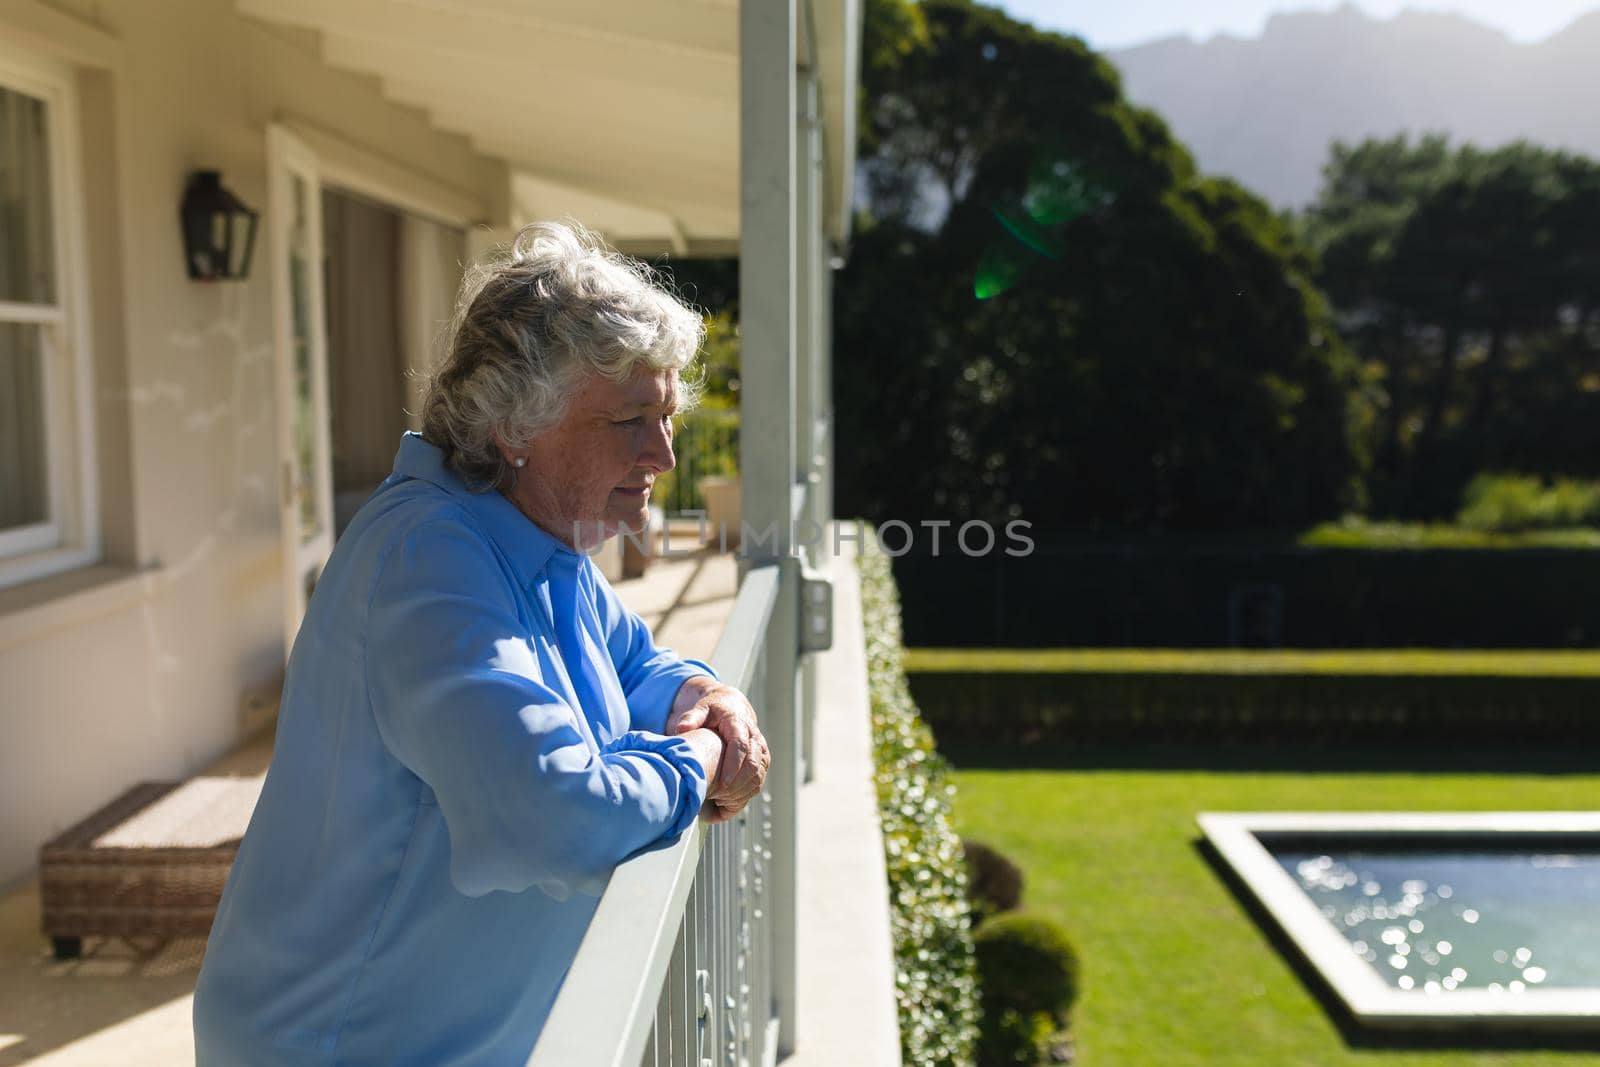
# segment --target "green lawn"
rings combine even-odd
[[[1418,1067],[1600,1064],[1600,1054],[1573,1050],[1527,1051],[1353,1047],[1198,850],[1194,817],[1199,811],[1585,809],[1600,803],[1600,774],[1468,773],[1406,774],[1373,772],[1156,769],[1103,769],[1143,762],[1120,753],[1078,752],[1060,757],[1034,749],[1021,757],[1035,767],[1061,763],[1061,769],[978,769],[954,751],[955,818],[961,834],[983,839],[1012,856],[1026,871],[1025,904],[1064,923],[1083,956],[1083,994],[1074,1018],[1081,1067],[1233,1067],[1335,1067],[1346,1064]],[[1219,763],[1191,750],[1172,762],[1179,768]],[[1231,753],[1229,763],[1249,766]]]
[[[905,670],[909,673],[946,671],[1002,673],[1037,672],[1228,674],[1360,674],[1394,676],[1419,675],[1545,677],[1600,677],[1600,652],[1592,650],[1330,650],[1162,649],[953,649],[913,648],[905,650]]]

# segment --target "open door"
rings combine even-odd
[[[277,420],[284,592],[285,650],[292,649],[310,594],[333,548],[334,536],[330,446],[326,320],[321,206],[322,190],[316,156],[288,131],[274,126],[268,132],[269,212],[278,416]]]

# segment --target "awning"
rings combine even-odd
[[[477,151],[506,160],[512,172],[511,209],[516,222],[571,213],[624,247],[673,249],[681,254],[733,254],[739,235],[739,0],[236,0],[241,13],[317,32],[328,65],[376,77],[387,98],[423,110],[437,128],[466,136]],[[853,176],[860,0],[799,0],[797,24],[800,64],[817,75],[824,146],[824,231],[837,248],[847,241]]]

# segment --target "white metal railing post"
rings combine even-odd
[[[816,277],[817,240],[821,232],[819,177],[815,165],[819,120],[817,83],[813,72],[802,68],[797,75],[796,139],[794,165],[794,193],[796,224],[795,277],[796,307],[796,367],[793,400],[796,441],[794,460],[794,481],[807,484],[812,471],[814,398],[812,386],[816,339]]]
[[[819,86],[814,76],[807,80],[808,104],[802,136],[804,215],[808,223],[801,231],[803,258],[802,286],[806,297],[802,311],[804,338],[804,375],[799,387],[806,400],[803,432],[806,445],[802,463],[809,486],[806,516],[819,524],[826,524],[829,509],[819,492],[824,464],[821,427],[832,404],[823,387],[825,365],[831,354],[826,328],[830,318],[827,305],[832,293],[829,275],[831,254],[824,232],[825,145]]]
[[[821,137],[818,88],[815,72],[806,68],[799,71],[795,168],[796,234],[796,386],[793,405],[796,435],[794,482],[805,487],[806,500],[797,520],[806,524],[808,534],[823,534],[814,517],[817,475],[815,463],[817,398],[814,386],[818,344],[818,270],[821,251],[822,211],[820,159]],[[818,685],[816,656],[801,656],[800,698],[801,738],[801,760],[804,781],[809,781],[814,773],[814,736],[815,704]],[[809,565],[815,566],[821,558],[821,545],[798,545]]]
[[[740,5],[740,140],[741,470],[744,543],[750,564],[779,563],[779,590],[767,635],[764,690],[757,699],[774,761],[768,779],[773,854],[767,874],[771,917],[771,1009],[778,1019],[778,1053],[793,1049],[797,984],[796,920],[799,729],[795,692],[799,639],[799,568],[793,554],[791,489],[795,472],[796,209],[795,198],[796,114],[796,0],[748,0]]]
[[[820,430],[816,458],[818,478],[813,488],[813,517],[826,530],[834,518],[834,436],[832,304],[833,294],[833,268],[830,250],[824,244],[824,254],[830,261],[820,263],[818,311],[818,352],[815,371]]]

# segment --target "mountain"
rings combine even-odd
[[[1300,206],[1315,196],[1331,142],[1407,132],[1447,131],[1454,141],[1493,146],[1521,138],[1600,157],[1600,9],[1584,15],[1558,33],[1535,44],[1517,44],[1498,31],[1458,15],[1407,11],[1389,19],[1375,19],[1348,3],[1331,12],[1301,12],[1272,15],[1259,39],[1220,35],[1203,42],[1176,37],[1105,53],[1121,70],[1128,97],[1163,114],[1177,136],[1190,146],[1204,172],[1231,175],[1279,206]]]

